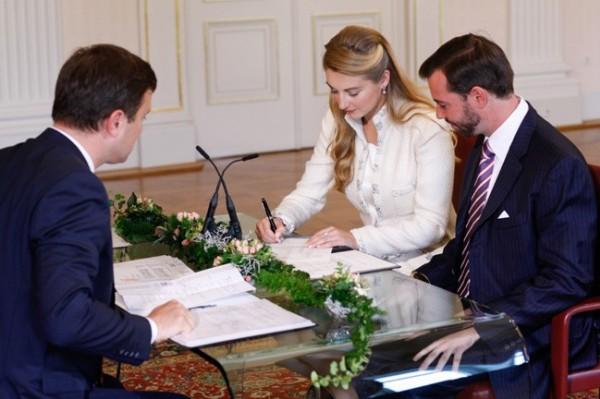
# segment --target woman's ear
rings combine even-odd
[[[387,90],[388,84],[389,86],[390,76],[390,72],[387,68],[383,73],[379,81],[379,85],[381,90]]]

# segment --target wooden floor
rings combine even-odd
[[[264,154],[256,159],[233,165],[227,172],[226,181],[238,211],[261,218],[264,214],[260,201],[261,197],[265,197],[273,209],[283,197],[293,189],[303,172],[305,163],[313,150],[299,150],[268,154]],[[111,197],[117,193],[127,194],[134,192],[153,199],[164,208],[166,214],[181,211],[196,211],[203,216],[217,181],[216,174],[209,164],[205,163],[203,170],[194,172],[176,173],[117,180],[105,180],[105,185]],[[341,193],[330,192],[325,209],[299,229],[300,234],[309,234],[319,229],[333,224],[341,228],[348,229],[362,225],[358,214]],[[600,164],[600,124],[596,124],[588,128],[564,132],[580,149],[589,163]],[[222,194],[217,213],[226,213]],[[229,159],[216,160],[217,165],[222,169]]]

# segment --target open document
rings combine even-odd
[[[318,279],[331,274],[335,272],[338,262],[342,264],[352,272],[361,273],[394,268],[396,265],[376,257],[354,250],[332,253],[330,248],[307,248],[306,245],[307,238],[287,238],[280,243],[270,245],[273,253],[277,258],[284,262],[292,265],[296,268],[309,274],[311,279]]]
[[[254,291],[254,287],[245,281],[236,267],[230,264],[220,266],[197,272],[193,272],[179,259],[168,256],[160,256],[119,263],[115,263],[115,287],[126,309],[132,314],[146,315],[155,307],[172,299],[177,299],[189,308],[210,304],[217,300],[250,291]]]
[[[421,266],[429,262],[433,256],[437,255],[443,252],[444,247],[442,246],[431,251],[417,256],[406,260],[399,263],[399,267],[394,269],[394,271],[402,273],[409,276],[417,269]]]
[[[173,337],[172,340],[186,347],[196,347],[245,338],[310,327],[314,326],[313,322],[274,304],[266,299],[260,299],[250,294],[245,293],[213,303],[212,305],[191,310],[196,322],[196,326],[191,332]]]

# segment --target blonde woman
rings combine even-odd
[[[359,212],[364,226],[347,231],[331,226],[316,232],[307,242],[307,246],[318,247],[347,246],[380,257],[398,261],[417,255],[424,249],[440,242],[449,230],[454,159],[451,135],[437,119],[430,101],[419,93],[414,84],[401,73],[388,42],[379,32],[365,27],[347,26],[326,43],[323,64],[327,84],[330,88],[329,110],[323,119],[321,133],[304,173],[295,190],[284,198],[274,212],[276,231],[271,231],[268,219],[259,220],[256,227],[257,235],[265,242],[276,242],[291,232],[323,208],[328,191],[333,188],[344,193]]]

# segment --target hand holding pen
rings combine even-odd
[[[268,205],[264,197],[261,200],[263,207],[265,211],[266,217],[259,221],[256,226],[256,233],[259,238],[263,241],[267,243],[272,243],[280,241],[284,230],[284,226],[280,218],[274,218]]]

